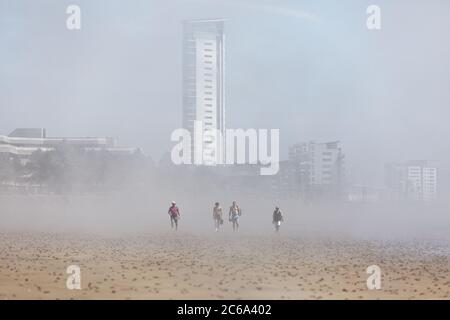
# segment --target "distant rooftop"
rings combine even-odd
[[[223,32],[224,26],[226,20],[224,19],[202,19],[200,20],[183,20],[183,26],[185,30],[185,32],[188,31],[193,32],[197,31],[204,32],[208,31],[211,32]]]
[[[183,20],[183,23],[199,23],[216,22],[225,22],[226,20],[227,19],[219,18],[215,18],[211,19],[189,19]]]

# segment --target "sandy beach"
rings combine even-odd
[[[334,240],[326,239],[320,240],[272,234],[265,236],[254,236],[231,234],[198,235],[180,232],[176,233],[146,234],[115,237],[81,234],[72,234],[4,232],[0,234],[0,299],[450,299],[450,275],[449,244],[445,242],[427,241],[375,241],[344,239]],[[366,267],[377,264],[382,270],[381,290],[368,290],[366,283],[367,278]],[[78,265],[81,270],[81,290],[69,290],[66,286],[67,275],[66,268],[70,265]]]

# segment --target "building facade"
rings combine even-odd
[[[432,201],[437,199],[438,191],[438,168],[434,162],[423,160],[417,161],[409,161],[405,163],[390,163],[385,165],[385,184],[393,193],[394,198],[400,199]]]
[[[54,150],[55,148],[64,144],[89,151],[97,151],[104,150],[117,155],[130,155],[141,149],[137,148],[129,148],[117,146],[116,138],[108,137],[47,137],[46,129],[40,128],[21,128],[15,130],[7,136],[3,135],[0,135],[0,154],[9,154],[18,156],[20,158],[25,159],[32,155],[34,152],[39,150],[44,152]]]
[[[308,198],[314,198],[323,195],[334,195],[338,196],[343,192],[345,177],[344,155],[337,141],[321,143],[311,142],[297,143],[289,148],[289,161],[294,165],[293,173],[297,182],[298,189],[301,194]]]
[[[202,165],[213,165],[224,162],[225,156],[225,96],[224,92],[225,70],[225,45],[224,20],[218,19],[216,20],[189,20],[184,22],[183,27],[183,114],[182,126],[190,132],[192,141],[191,146],[184,148],[185,152],[190,152],[189,158],[193,159],[196,144],[202,144],[202,151],[210,155],[209,160],[201,161]],[[196,128],[200,131],[201,135],[195,133]]]

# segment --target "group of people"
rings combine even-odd
[[[233,201],[228,213],[228,220],[232,223],[233,231],[239,231],[239,219],[242,214],[241,208],[237,205],[236,201]],[[168,212],[172,229],[178,230],[178,222],[180,218],[180,211],[175,202],[173,200],[169,208]],[[213,209],[213,216],[215,231],[218,232],[221,226],[224,222],[223,217],[223,211],[220,206],[219,202],[215,202]],[[275,231],[278,232],[280,228],[282,220],[284,220],[281,211],[278,206],[276,206],[272,216],[272,222],[275,227]]]

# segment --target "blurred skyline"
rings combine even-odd
[[[450,155],[446,138],[450,134],[449,117],[450,91],[447,87],[450,79],[450,46],[448,42],[450,3],[442,0],[346,1],[335,3],[328,1],[216,1],[212,0],[128,1],[52,1],[0,0],[0,134],[6,134],[18,127],[46,127],[50,136],[118,136],[121,144],[139,146],[156,161],[174,145],[170,140],[170,133],[181,126],[182,102],[181,96],[182,20],[198,18],[226,18],[226,127],[231,128],[279,128],[281,160],[287,157],[288,146],[300,141],[314,140],[318,141],[341,140],[352,182],[382,184],[383,163],[413,159],[438,160],[444,167],[449,167]],[[366,28],[366,7],[374,3],[381,7],[382,30],[372,32]],[[66,30],[66,7],[71,4],[80,5],[83,25],[79,31]]]

